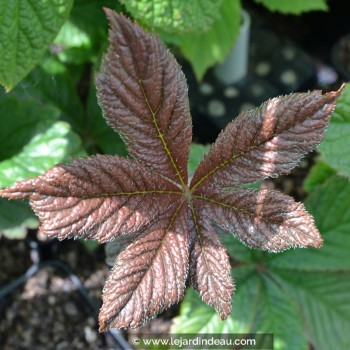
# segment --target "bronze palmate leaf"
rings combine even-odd
[[[32,207],[42,222],[40,230],[52,238],[90,238],[106,243],[118,236],[132,234],[134,238],[118,256],[103,291],[103,304],[100,314],[100,331],[105,331],[110,327],[137,327],[183,297],[187,278],[206,303],[215,307],[223,320],[230,315],[234,285],[230,274],[231,268],[227,254],[215,230],[215,224],[229,231],[249,247],[276,252],[292,247],[321,247],[322,240],[312,218],[302,204],[277,191],[247,189],[239,186],[290,172],[304,154],[314,149],[320,142],[341,90],[324,94],[319,91],[293,94],[269,100],[256,110],[242,113],[223,130],[189,181],[187,167],[192,131],[185,78],[174,58],[155,34],[150,34],[122,15],[106,9],[110,25],[109,39],[110,46],[96,79],[99,101],[108,124],[121,135],[127,146],[131,158],[100,155],[74,160],[69,164],[60,164],[35,179],[28,179],[0,191],[0,196],[12,199],[29,198]]]

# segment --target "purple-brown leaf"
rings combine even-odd
[[[262,180],[267,177],[273,177],[287,173],[296,166],[301,157],[314,149],[322,140],[324,131],[328,125],[330,115],[334,109],[336,99],[340,94],[342,89],[322,95],[321,91],[314,91],[306,93],[297,93],[271,99],[255,110],[242,112],[235,121],[231,122],[221,133],[200,165],[194,175],[190,187],[194,189],[214,186],[218,188],[237,186]]]
[[[304,154],[314,149],[320,141],[341,90],[322,95],[319,91],[291,95],[270,100],[254,111],[244,112],[222,132],[188,184],[187,164],[191,139],[191,127],[185,79],[177,63],[155,34],[149,34],[122,15],[106,9],[111,26],[109,38],[110,46],[96,80],[100,103],[107,121],[123,137],[134,160],[117,156],[98,156],[75,160],[70,164],[60,164],[40,176],[17,183],[11,187],[0,190],[0,196],[12,199],[28,198],[32,207],[42,222],[41,230],[50,237],[65,238],[92,238],[104,243],[124,234],[129,234],[132,240],[119,255],[104,288],[103,303],[99,318],[101,332],[113,327],[123,328],[138,327],[183,297],[187,277],[206,303],[215,307],[223,320],[231,313],[231,300],[234,290],[229,258],[214,228],[218,225],[234,234],[245,244],[251,247],[275,252],[292,247],[321,246],[322,240],[311,217],[302,204],[277,191],[240,189],[239,186],[289,172]]]
[[[42,222],[41,231],[50,237],[65,238],[78,237],[95,239],[101,242],[106,242],[112,240],[118,235],[137,232],[149,224],[160,211],[165,211],[168,206],[180,196],[176,192],[176,186],[170,184],[159,176],[149,171],[133,161],[118,156],[97,156],[89,158],[75,160],[70,164],[61,164],[48,171],[44,175],[18,183],[11,187],[0,191],[0,195],[9,198],[29,198],[31,206]]]
[[[137,239],[132,242],[125,250],[118,255],[115,265],[106,283],[103,293],[103,304],[99,317],[100,331],[106,331],[109,327],[128,328],[140,327],[145,322],[171,305],[180,301],[183,297],[188,268],[188,222],[187,209],[181,201],[178,206],[166,216],[161,218]]]
[[[184,76],[174,58],[155,34],[149,34],[145,32],[136,24],[131,23],[128,19],[121,15],[117,15],[114,11],[106,9],[106,13],[110,22],[111,27],[109,35],[110,47],[105,57],[96,81],[98,92],[99,101],[107,121],[112,127],[120,133],[127,145],[129,153],[147,166],[182,185],[187,184],[187,165],[192,134],[192,129],[187,96],[187,86]]]
[[[234,292],[234,288],[233,281],[231,277],[231,267],[225,247],[221,243],[217,234],[208,220],[202,219],[203,223],[198,218],[194,225],[194,239],[193,246],[190,257],[190,281],[193,288],[199,292],[204,302],[214,307],[220,315],[221,319],[225,319],[230,315],[231,311],[232,296]]]
[[[292,247],[305,247],[309,246],[318,247],[322,246],[322,240],[311,216],[305,209],[302,203],[298,203],[292,198],[277,191],[267,190],[255,190],[247,189],[214,191],[214,189],[203,191],[201,196],[196,197],[194,201],[196,206],[219,226],[228,231],[233,233],[238,239],[249,247],[276,252]]]

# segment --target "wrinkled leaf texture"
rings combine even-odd
[[[99,100],[108,124],[122,136],[132,158],[99,155],[74,161],[70,164],[59,164],[41,176],[23,181],[0,191],[1,196],[12,199],[27,198],[42,223],[41,230],[51,237],[64,238],[81,237],[107,242],[118,236],[132,234],[134,238],[117,257],[103,292],[103,304],[100,314],[100,331],[105,331],[110,327],[138,327],[183,297],[187,278],[206,303],[213,306],[224,320],[230,315],[234,287],[228,255],[215,230],[215,224],[235,234],[243,243],[250,247],[276,252],[292,247],[321,247],[322,241],[311,217],[302,204],[277,191],[243,189],[240,185],[288,173],[305,153],[314,149],[320,142],[340,91],[323,94],[318,91],[294,94],[269,100],[258,109],[243,113],[222,132],[190,180],[188,179],[187,166],[192,130],[185,79],[177,63],[155,34],[149,34],[122,15],[106,9],[110,25],[110,46],[96,80]]]

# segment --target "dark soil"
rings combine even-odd
[[[48,266],[41,268],[37,274],[30,278],[20,287],[14,290],[8,295],[0,300],[0,349],[10,349],[108,349],[105,340],[98,332],[96,318],[91,308],[82,297],[77,288],[71,281],[69,277],[53,267]],[[80,242],[72,241],[63,243],[57,252],[57,257],[64,261],[78,277],[88,292],[89,296],[99,305],[101,292],[108,270],[103,261],[103,255],[89,252]],[[25,272],[31,265],[28,246],[25,241],[12,241],[2,238],[0,242],[0,255],[3,259],[0,276],[0,286],[3,286]]]
[[[49,265],[43,267],[23,284],[4,297],[0,298],[0,350],[21,350],[80,349],[103,350],[119,348],[110,336],[98,334],[97,316],[81,294],[76,286],[67,275],[50,264],[50,259],[43,262]],[[51,258],[64,262],[79,279],[98,309],[101,305],[101,294],[109,269],[105,263],[104,247],[100,246],[96,251],[91,252],[80,241],[71,241],[42,243],[42,255],[45,260]],[[2,264],[0,271],[0,289],[7,285],[26,272],[32,266],[32,260],[37,260],[36,252],[30,252],[29,240],[9,240],[5,238],[0,238],[0,253]],[[126,332],[122,335],[128,340],[146,333],[159,334],[168,333],[171,325],[171,319],[178,314],[179,306],[175,305],[143,327]],[[32,232],[28,238],[37,240]]]

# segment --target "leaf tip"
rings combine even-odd
[[[339,89],[335,91],[331,91],[325,94],[329,100],[329,102],[332,102],[336,100],[342,93],[346,86],[346,83],[342,83],[342,84]]]
[[[310,247],[317,248],[322,248],[323,246],[324,241],[323,240],[321,236],[319,235],[313,242],[309,244]]]
[[[28,182],[29,181],[21,181],[23,182],[18,182],[13,185],[14,186],[6,187],[0,190],[0,197],[6,198],[10,200],[16,199],[20,199],[29,198],[33,191],[33,190]]]
[[[98,328],[99,333],[102,333],[107,332],[110,327],[109,326],[108,322],[105,320],[101,320],[101,314],[100,312],[99,321],[99,330]]]

